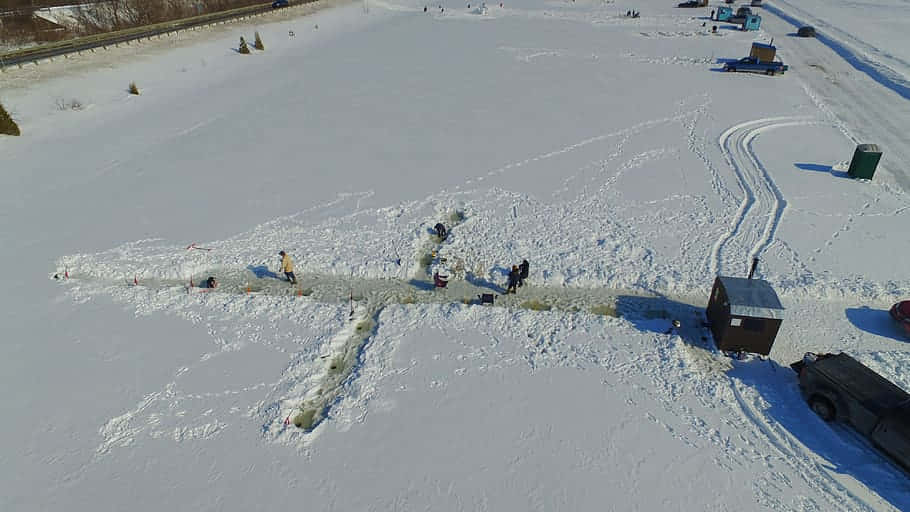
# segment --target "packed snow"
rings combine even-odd
[[[864,4],[775,1],[762,10],[762,30],[746,33],[707,18],[711,8],[677,9],[674,2],[552,1],[423,4],[413,0],[365,1],[286,8],[261,17],[0,72],[0,100],[19,122],[24,136],[0,138],[3,263],[13,274],[6,287],[0,383],[4,384],[0,510],[252,510],[299,507],[317,510],[910,510],[908,475],[847,426],[825,423],[807,407],[789,365],[807,352],[847,352],[909,391],[910,345],[886,311],[910,292],[905,260],[910,199],[907,27],[901,3],[875,5],[875,15],[890,19],[888,33],[877,32]],[[731,359],[718,351],[701,321],[715,275],[746,276],[753,256],[787,309],[770,358]],[[791,71],[776,77],[720,72],[724,61],[747,55],[751,42],[773,40]],[[878,143],[885,152],[874,180],[852,180],[845,171],[857,143]],[[506,294],[507,272],[524,258],[530,261],[530,277],[515,295]],[[278,267],[280,249],[293,255],[299,284],[286,283]],[[258,30],[267,50],[241,56],[236,43]],[[813,23],[823,38],[799,39],[792,34],[801,23]],[[450,228],[447,239],[434,236],[437,221]],[[433,287],[435,272],[449,277],[446,288]],[[209,275],[220,281],[215,290],[199,287]],[[132,97],[125,88],[134,80],[143,94]]]

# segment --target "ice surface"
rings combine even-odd
[[[678,9],[669,4],[533,1],[490,5],[482,17],[462,3],[376,2],[340,3],[305,17],[295,8],[256,19],[0,72],[0,99],[21,124],[23,137],[0,139],[0,259],[13,274],[4,293],[0,383],[4,386],[0,510],[249,510],[300,507],[322,510],[902,510],[910,501],[905,475],[845,427],[826,425],[806,408],[788,364],[808,352],[847,351],[907,390],[908,346],[886,309],[910,293],[906,269],[908,200],[907,99],[823,41],[792,38],[790,22],[764,10],[762,32],[711,31],[706,9]],[[758,274],[773,284],[788,313],[769,360],[732,361],[716,351],[700,319],[715,274],[746,276],[752,255],[762,259]],[[839,1],[828,10],[811,7],[820,31],[898,74],[907,31],[872,34],[865,7]],[[774,39],[791,71],[779,77],[719,73],[723,59],[745,56],[752,41]],[[858,142],[880,143],[886,153],[873,181],[845,179],[844,165]],[[528,286],[490,306],[463,303],[483,292],[502,294],[509,268],[526,257],[532,264]],[[284,424],[314,397],[325,415],[311,431]],[[300,287],[277,280],[278,250],[294,255]],[[233,50],[239,37],[259,30],[268,50],[243,57]],[[212,275],[222,283],[214,293],[186,293],[186,284]],[[428,269],[451,272],[448,288],[432,290]],[[429,229],[441,220],[452,228],[448,240],[432,241]],[[902,6],[877,6],[899,26]],[[57,109],[60,98],[85,104],[81,111]],[[354,334],[365,318],[373,322],[365,339]],[[780,13],[804,16],[787,3],[774,2]],[[144,91],[138,98],[126,93],[132,80]],[[445,222],[456,209],[466,214],[460,223]],[[530,300],[552,307],[550,311],[529,310]]]

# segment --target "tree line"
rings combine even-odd
[[[265,3],[263,0],[97,0],[90,2],[75,0],[0,0],[0,12],[17,10],[17,15],[0,16],[0,43],[11,44],[23,44],[83,36],[171,21],[194,16]],[[62,5],[73,6],[68,15],[60,18],[56,24],[35,16],[33,12],[40,9]]]

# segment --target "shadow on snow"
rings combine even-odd
[[[845,310],[845,316],[853,325],[861,330],[875,335],[893,339],[900,341],[907,341],[907,338],[894,321],[887,310],[882,310],[865,307],[858,308],[849,308]]]
[[[616,310],[619,315],[629,321],[637,330],[665,334],[677,334],[686,344],[712,352],[716,351],[710,332],[705,325],[705,307],[675,300],[662,296],[647,296],[619,295],[616,300]],[[675,328],[672,323],[674,319],[680,322],[680,328]]]
[[[246,268],[255,275],[255,277],[260,279],[265,278],[269,278],[280,279],[280,277],[274,272],[270,270],[264,265],[258,266],[253,266],[251,265]]]
[[[826,423],[810,410],[800,391],[797,376],[790,368],[781,366],[773,360],[752,359],[748,361],[734,361],[728,375],[755,389],[769,405],[765,410],[752,412],[749,406],[742,405],[744,412],[761,430],[771,443],[775,444],[784,456],[797,458],[808,464],[817,464],[823,473],[849,475],[895,506],[910,502],[910,491],[906,484],[907,475],[851,428],[840,423]],[[762,423],[777,424],[795,438],[807,450],[815,453],[818,457],[800,453],[804,449],[772,432]]]
[[[849,178],[849,174],[845,171],[834,170],[831,165],[826,165],[802,163],[794,163],[794,166],[801,170],[821,172],[826,172],[830,174],[835,177],[842,178]]]

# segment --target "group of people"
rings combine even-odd
[[[525,258],[520,264],[512,266],[508,276],[508,283],[507,294],[512,294],[517,293],[517,288],[522,287],[524,283],[524,280],[528,278],[530,264]],[[433,273],[434,286],[437,288],[443,288],[447,286],[448,282],[448,276],[440,274],[438,270]],[[448,236],[448,232],[444,224],[438,222],[433,228],[440,241],[445,240]]]
[[[511,270],[508,275],[508,285],[507,292],[512,294],[517,293],[517,288],[522,287],[529,274],[530,263],[525,259],[518,265],[512,265]],[[294,271],[294,264],[291,256],[282,250],[278,253],[281,258],[280,265],[280,271],[284,274],[286,281],[292,285],[296,285],[297,281]],[[447,276],[440,275],[437,270],[433,276],[435,286],[441,288],[447,285]],[[215,276],[210,276],[203,282],[203,288],[213,289],[217,287],[217,282]],[[441,223],[436,226],[437,233],[444,237],[446,233],[444,227]]]
[[[523,286],[524,280],[528,278],[529,272],[529,262],[525,259],[518,265],[512,265],[511,271],[509,272],[507,293],[513,294],[517,293],[517,288]]]
[[[294,264],[292,258],[283,250],[278,253],[281,258],[280,265],[280,269],[284,274],[287,281],[292,285],[297,285],[297,280],[294,271]],[[202,288],[213,289],[217,287],[217,279],[213,276],[209,276],[201,285]]]
[[[485,2],[483,2],[480,11],[485,13],[487,8]],[[437,7],[441,13],[445,13],[445,9],[440,3]],[[504,4],[503,2],[499,2],[499,8],[503,8]],[[428,12],[428,6],[424,6],[423,12]],[[468,3],[466,8],[470,9],[472,4]]]

